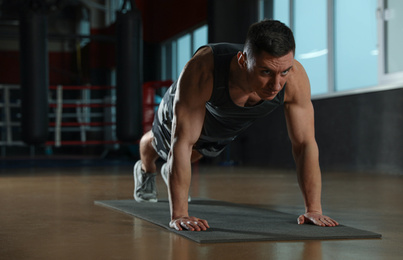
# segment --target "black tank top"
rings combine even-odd
[[[212,94],[210,99],[206,104],[206,111],[203,128],[199,139],[195,145],[195,149],[205,156],[215,156],[222,152],[227,144],[234,140],[237,136],[249,127],[256,119],[264,117],[270,113],[276,108],[284,103],[284,96],[285,86],[277,95],[273,100],[268,101],[264,101],[254,106],[248,107],[241,107],[235,104],[230,97],[228,84],[229,80],[230,63],[232,59],[238,52],[243,50],[243,45],[223,43],[205,45],[211,47],[214,57],[214,82]]]

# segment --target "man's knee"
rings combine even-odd
[[[140,150],[148,154],[148,153],[152,153],[152,154],[156,153],[154,148],[152,144],[152,143],[154,136],[151,130],[144,134],[140,140]]]
[[[191,162],[193,163],[198,161],[199,160],[204,156],[196,150],[192,150],[191,158]]]
[[[153,134],[151,130],[147,132],[141,137],[140,142],[142,144],[151,144],[151,142],[153,138]]]

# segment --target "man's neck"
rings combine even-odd
[[[246,71],[241,68],[238,63],[235,56],[232,60],[230,65],[229,80],[228,84],[230,96],[233,102],[237,105],[243,107],[251,106],[255,105],[261,101],[261,98],[254,92],[253,92],[248,83],[247,75]]]

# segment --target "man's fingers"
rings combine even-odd
[[[189,230],[194,231],[203,231],[207,230],[208,226],[207,222],[207,227],[203,221],[203,220],[198,219],[200,220],[187,221],[186,224],[189,228],[190,226]]]
[[[308,214],[300,215],[298,218],[298,224],[307,224],[309,223],[320,226],[324,226],[333,227],[338,225],[340,224],[336,221],[326,216],[322,215],[315,214],[311,214],[307,213]]]
[[[307,220],[310,220],[305,223],[311,223],[318,226],[326,226],[325,222],[324,224],[324,219],[322,218],[310,217],[312,218],[307,218]]]
[[[178,231],[182,231],[182,229],[180,225],[178,225],[177,221],[173,220],[169,223],[169,225],[172,229],[173,228]]]
[[[209,228],[210,228],[207,221],[205,220],[199,219],[198,225],[199,225],[202,231],[204,231],[208,229]]]
[[[338,222],[330,218],[326,217],[321,221],[327,226],[337,226],[338,224]]]
[[[180,220],[180,226],[185,229],[190,231],[194,231],[194,229],[191,224],[191,222],[186,220],[182,220],[181,222]]]
[[[326,216],[323,216],[319,218],[319,222],[323,224],[325,226],[329,226],[331,227],[339,225],[338,222]]]
[[[340,224],[336,221],[332,219],[330,219],[332,223],[336,226]]]
[[[328,226],[332,226],[332,222],[331,224],[330,221],[328,219],[324,218],[320,219],[320,221],[324,224],[322,225]]]
[[[209,226],[207,220],[201,219],[198,220],[206,227],[206,229],[211,227]]]
[[[200,223],[197,221],[187,221],[187,225],[189,226],[191,231],[201,231],[202,229],[202,223]]]
[[[195,230],[194,229],[190,223],[190,221],[181,221],[181,226],[186,229],[191,231]]]
[[[195,231],[204,231],[208,229],[209,227],[208,223],[206,220],[200,219],[193,217],[190,218],[186,217],[188,218],[183,218],[172,220],[169,225],[170,227],[175,229],[178,231],[184,230]]]

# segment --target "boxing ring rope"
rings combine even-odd
[[[116,86],[91,86],[53,85],[49,87],[49,112],[48,116],[50,120],[48,126],[53,140],[46,141],[45,146],[49,147],[97,145],[118,145],[122,143],[116,137]],[[0,91],[2,91],[3,100],[0,104],[3,114],[0,118],[0,127],[3,128],[0,144],[6,146],[24,145],[17,133],[22,123],[15,119],[19,112],[21,101],[17,98],[20,85],[12,85],[0,84]],[[164,88],[168,88],[172,83],[171,79],[164,81],[157,81],[145,82],[142,86],[142,132],[150,131],[156,109],[164,93]],[[103,132],[103,138],[96,138],[96,140],[90,140],[87,136],[87,132]],[[68,133],[79,132],[80,136],[79,140],[74,140],[74,135],[66,136],[69,138],[63,138],[63,133]],[[101,93],[101,98],[91,98],[91,95],[97,91],[107,91],[107,93]],[[16,95],[11,96],[10,91],[17,91]],[[78,91],[78,93],[69,93],[66,91]]]
[[[55,136],[54,141],[48,141],[45,145],[58,147],[64,145],[103,145],[120,144],[116,137],[116,97],[111,94],[110,100],[100,99],[90,99],[88,95],[82,94],[83,99],[79,101],[75,100],[63,100],[63,91],[67,90],[76,91],[85,91],[108,90],[114,91],[117,87],[113,86],[59,86],[49,86],[49,90],[56,90],[56,101],[49,102],[49,107],[55,109],[55,122],[50,122],[49,127],[53,128],[55,132]],[[156,94],[158,91],[163,92],[163,88],[167,88],[172,84],[172,80],[166,80],[164,81],[155,81],[145,82],[142,87],[142,122],[143,132],[148,132],[151,128],[155,112],[160,100],[163,93],[159,96]],[[91,121],[91,117],[89,112],[82,109],[92,109],[90,108],[101,109],[99,108],[109,109],[110,115],[102,122],[95,122]],[[88,130],[108,132],[106,127],[109,127],[109,139],[99,140],[87,140],[86,133]],[[77,122],[62,122],[63,114],[63,109],[76,108],[76,116]],[[62,140],[61,136],[62,130],[69,131],[80,131],[81,135],[81,140]],[[99,114],[94,114],[92,115],[99,116]]]
[[[94,90],[105,90],[114,89],[117,87],[113,86],[94,86],[90,85],[78,86],[74,85],[74,86],[69,85],[65,85],[61,87],[65,90],[81,90],[85,89]],[[59,85],[55,86],[49,86],[49,89],[52,90],[56,90],[62,85]]]
[[[51,131],[54,131],[54,141],[47,141],[44,145],[59,147],[63,145],[103,145],[118,144],[120,143],[113,134],[114,132],[112,128],[107,132],[106,127],[115,128],[116,122],[114,112],[115,105],[114,98],[114,94],[111,92],[116,88],[113,86],[90,86],[86,85],[82,86],[60,85],[55,86],[50,86],[48,90],[56,91],[56,100],[50,100],[49,107],[55,110],[54,114],[55,120],[48,123]],[[111,91],[109,100],[103,99],[90,99],[91,91],[101,91],[103,90],[109,90]],[[80,140],[62,140],[62,132],[76,132],[80,132]],[[87,132],[97,132],[104,131],[104,136],[102,140],[87,140]],[[79,91],[80,99],[64,99],[63,91]],[[103,113],[91,113],[91,109],[104,109]],[[63,113],[67,109],[75,109],[76,113]],[[72,118],[74,122],[64,122],[62,118]],[[99,122],[99,120],[94,122],[93,119],[103,117],[103,121]],[[110,109],[109,113],[106,113],[105,109]],[[111,118],[105,118],[106,114]]]
[[[114,104],[98,104],[94,103],[92,104],[88,103],[86,104],[74,103],[76,104],[73,103],[69,104],[62,104],[62,107],[65,108],[83,108],[87,107],[92,108],[98,108],[113,107],[116,105]],[[58,106],[58,104],[49,104],[49,107],[53,108],[57,108]]]

